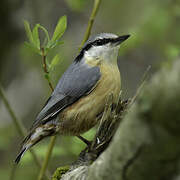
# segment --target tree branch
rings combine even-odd
[[[167,69],[162,69],[159,73],[155,74],[149,84],[146,84],[140,95],[137,98],[135,102],[130,108],[120,124],[109,146],[92,164],[80,164],[63,175],[62,176],[61,180],[77,179],[98,180],[114,179],[123,180],[128,180],[132,179],[137,180],[168,179],[173,179],[179,173],[180,151],[180,145],[179,141],[180,135],[180,122],[179,124],[180,110],[180,60],[174,62],[171,68]]]

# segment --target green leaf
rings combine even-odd
[[[47,48],[52,49],[55,47],[60,45],[64,43],[65,42],[61,41],[57,40],[58,41],[50,41],[47,46]]]
[[[39,24],[36,24],[32,32],[33,38],[33,42],[34,44],[37,49],[40,49],[40,45],[39,34],[38,30],[39,28]]]
[[[31,50],[36,53],[40,55],[41,55],[41,53],[40,49],[37,49],[34,45],[34,44],[26,42],[25,41],[24,45]]]
[[[64,42],[63,41],[59,41],[59,40],[55,42],[51,47],[52,48],[56,47],[62,44],[64,44]]]
[[[50,40],[48,32],[43,26],[39,24],[39,28],[43,30],[45,34],[48,41],[49,43]]]
[[[33,37],[30,26],[28,22],[28,21],[25,20],[24,23],[25,30],[29,41],[32,43],[33,43]]]
[[[28,43],[26,42],[25,44],[28,48],[37,53],[41,55],[41,56],[44,55],[47,56],[47,54],[50,50],[59,45],[64,43],[61,41],[59,41],[59,39],[63,34],[64,33],[66,28],[67,22],[66,16],[64,16],[60,18],[56,26],[53,36],[51,40],[50,39],[48,32],[42,25],[38,24],[37,23],[31,32],[31,30],[30,26],[28,22],[29,21],[24,21],[24,24],[27,36],[29,41]],[[41,44],[39,36],[39,29],[40,29],[44,32],[45,36],[44,44],[42,46]],[[44,50],[44,52],[42,55],[42,51],[41,48],[45,49]]]
[[[55,41],[59,39],[64,33],[66,29],[67,25],[67,20],[66,16],[62,16],[59,20],[57,24],[52,38],[51,41]]]
[[[55,56],[52,60],[49,67],[49,70],[53,70],[55,66],[59,63],[60,59],[60,57],[58,53],[56,56],[55,54]]]

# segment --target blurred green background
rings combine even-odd
[[[39,23],[46,27],[51,34],[59,18],[64,15],[67,15],[68,21],[67,29],[62,39],[64,44],[55,49],[49,56],[49,58],[57,53],[60,55],[60,62],[51,74],[53,85],[56,85],[58,79],[73,60],[77,54],[79,46],[83,38],[93,3],[93,0],[30,0],[1,0],[0,7],[0,80],[3,85],[9,101],[17,116],[28,129],[50,94],[50,90],[44,76],[41,61],[41,57],[32,52],[23,45],[26,38],[23,22],[23,20],[28,20],[33,25]],[[121,73],[123,94],[124,98],[131,97],[136,91],[148,66],[151,65],[150,76],[162,66],[169,66],[174,59],[179,55],[180,41],[180,0],[138,0],[134,1],[130,0],[102,0],[102,2],[93,27],[92,34],[104,32],[110,32],[120,35],[127,34],[131,34],[131,38],[123,44],[119,54],[119,66]],[[13,125],[12,120],[5,108],[3,103],[0,98],[0,179],[9,179],[12,172],[13,161],[19,149],[19,145],[22,139]],[[77,156],[85,145],[75,137],[58,137],[48,169],[52,172],[59,166],[69,164],[75,160]],[[32,159],[31,155],[28,151],[25,155],[17,169],[15,174],[14,179],[19,180],[29,180],[36,179],[38,174],[39,170]],[[33,148],[42,160],[45,155],[49,139],[46,139]],[[95,130],[92,130],[85,135],[89,140],[93,137]]]

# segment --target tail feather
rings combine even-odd
[[[29,134],[23,141],[22,147],[20,152],[17,156],[15,160],[15,164],[16,163],[18,164],[21,159],[26,151],[31,147],[37,143],[45,137],[53,135],[55,132],[55,128],[52,126],[48,128],[46,127],[37,127],[33,132],[29,133]]]
[[[27,148],[23,148],[17,156],[15,160],[15,163],[18,164],[21,159],[26,151],[27,151]]]

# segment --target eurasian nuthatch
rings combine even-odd
[[[113,95],[113,102],[117,101],[121,86],[120,73],[117,64],[118,51],[121,43],[127,39],[130,35],[119,36],[108,33],[102,33],[98,35],[91,37],[85,44],[79,54],[60,79],[56,87],[39,114],[38,115],[31,128],[30,132],[23,142],[22,149],[14,162],[18,163],[23,155],[27,150],[45,137],[54,135],[58,133],[64,135],[73,135],[78,136],[91,128],[98,123],[99,117],[103,112],[107,97],[111,92]]]

